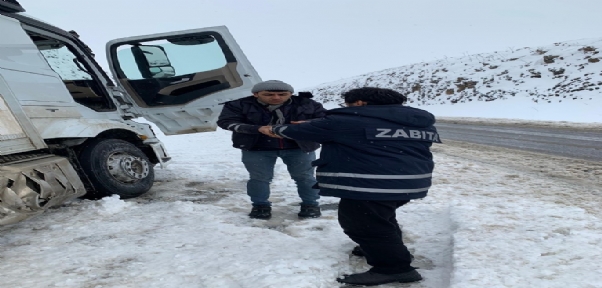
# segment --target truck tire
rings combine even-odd
[[[154,174],[153,165],[142,151],[134,145],[126,141],[115,139],[95,139],[90,141],[81,152],[79,156],[80,165],[94,187],[96,191],[90,191],[82,197],[89,199],[97,199],[116,194],[122,199],[134,198],[147,192],[152,187],[154,180]]]

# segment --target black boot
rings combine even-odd
[[[298,213],[298,217],[301,218],[317,218],[321,216],[320,206],[316,205],[307,205],[301,204],[300,212]]]
[[[336,279],[338,282],[352,285],[371,286],[397,282],[401,283],[405,283],[416,282],[422,280],[422,277],[417,271],[413,270],[411,271],[402,273],[394,274],[381,274],[368,271],[366,272],[348,275]]]
[[[252,210],[248,216],[251,218],[258,219],[270,219],[271,217],[271,206],[267,205],[253,205],[253,206]]]

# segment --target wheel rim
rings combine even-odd
[[[133,183],[145,178],[149,175],[150,167],[148,163],[145,159],[131,155],[117,152],[110,155],[107,160],[107,166],[110,174],[117,180],[124,183]]]

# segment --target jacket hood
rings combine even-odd
[[[403,126],[424,127],[428,127],[434,125],[436,121],[434,115],[424,110],[400,105],[369,105],[365,106],[359,106],[333,109],[327,111],[327,115],[356,115],[380,119],[396,123]]]

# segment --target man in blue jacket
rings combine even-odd
[[[402,106],[406,99],[404,95],[390,89],[366,87],[348,91],[342,95],[347,108],[328,110],[324,118],[293,125],[281,125],[260,128],[260,132],[287,139],[314,141],[322,144],[320,159],[314,161],[320,195],[340,197],[338,220],[345,233],[359,245],[352,253],[366,257],[367,263],[373,267],[369,271],[345,276],[336,280],[343,283],[370,286],[394,282],[414,282],[423,279],[411,264],[412,256],[402,241],[402,233],[396,220],[396,209],[414,199],[425,198],[431,185],[431,177],[434,167],[430,148],[433,142],[440,143],[439,136],[434,126],[435,116],[423,110]]]
[[[286,139],[276,139],[260,133],[259,128],[266,125],[276,125],[293,123],[325,116],[326,111],[321,104],[311,99],[311,93],[301,91],[298,96],[293,96],[294,90],[292,86],[284,82],[276,80],[269,80],[255,85],[251,90],[254,95],[226,103],[217,121],[219,127],[233,132],[232,136],[233,146],[242,150],[242,161],[250,176],[247,186],[247,193],[250,197],[253,207],[248,217],[259,219],[267,219],[271,218],[270,185],[273,177],[274,167],[278,158],[282,159],[297,186],[298,194],[302,201],[300,211],[297,215],[301,218],[315,218],[321,216],[318,200],[318,190],[313,188],[316,182],[312,161],[316,159],[315,151],[320,145],[314,142]]]

